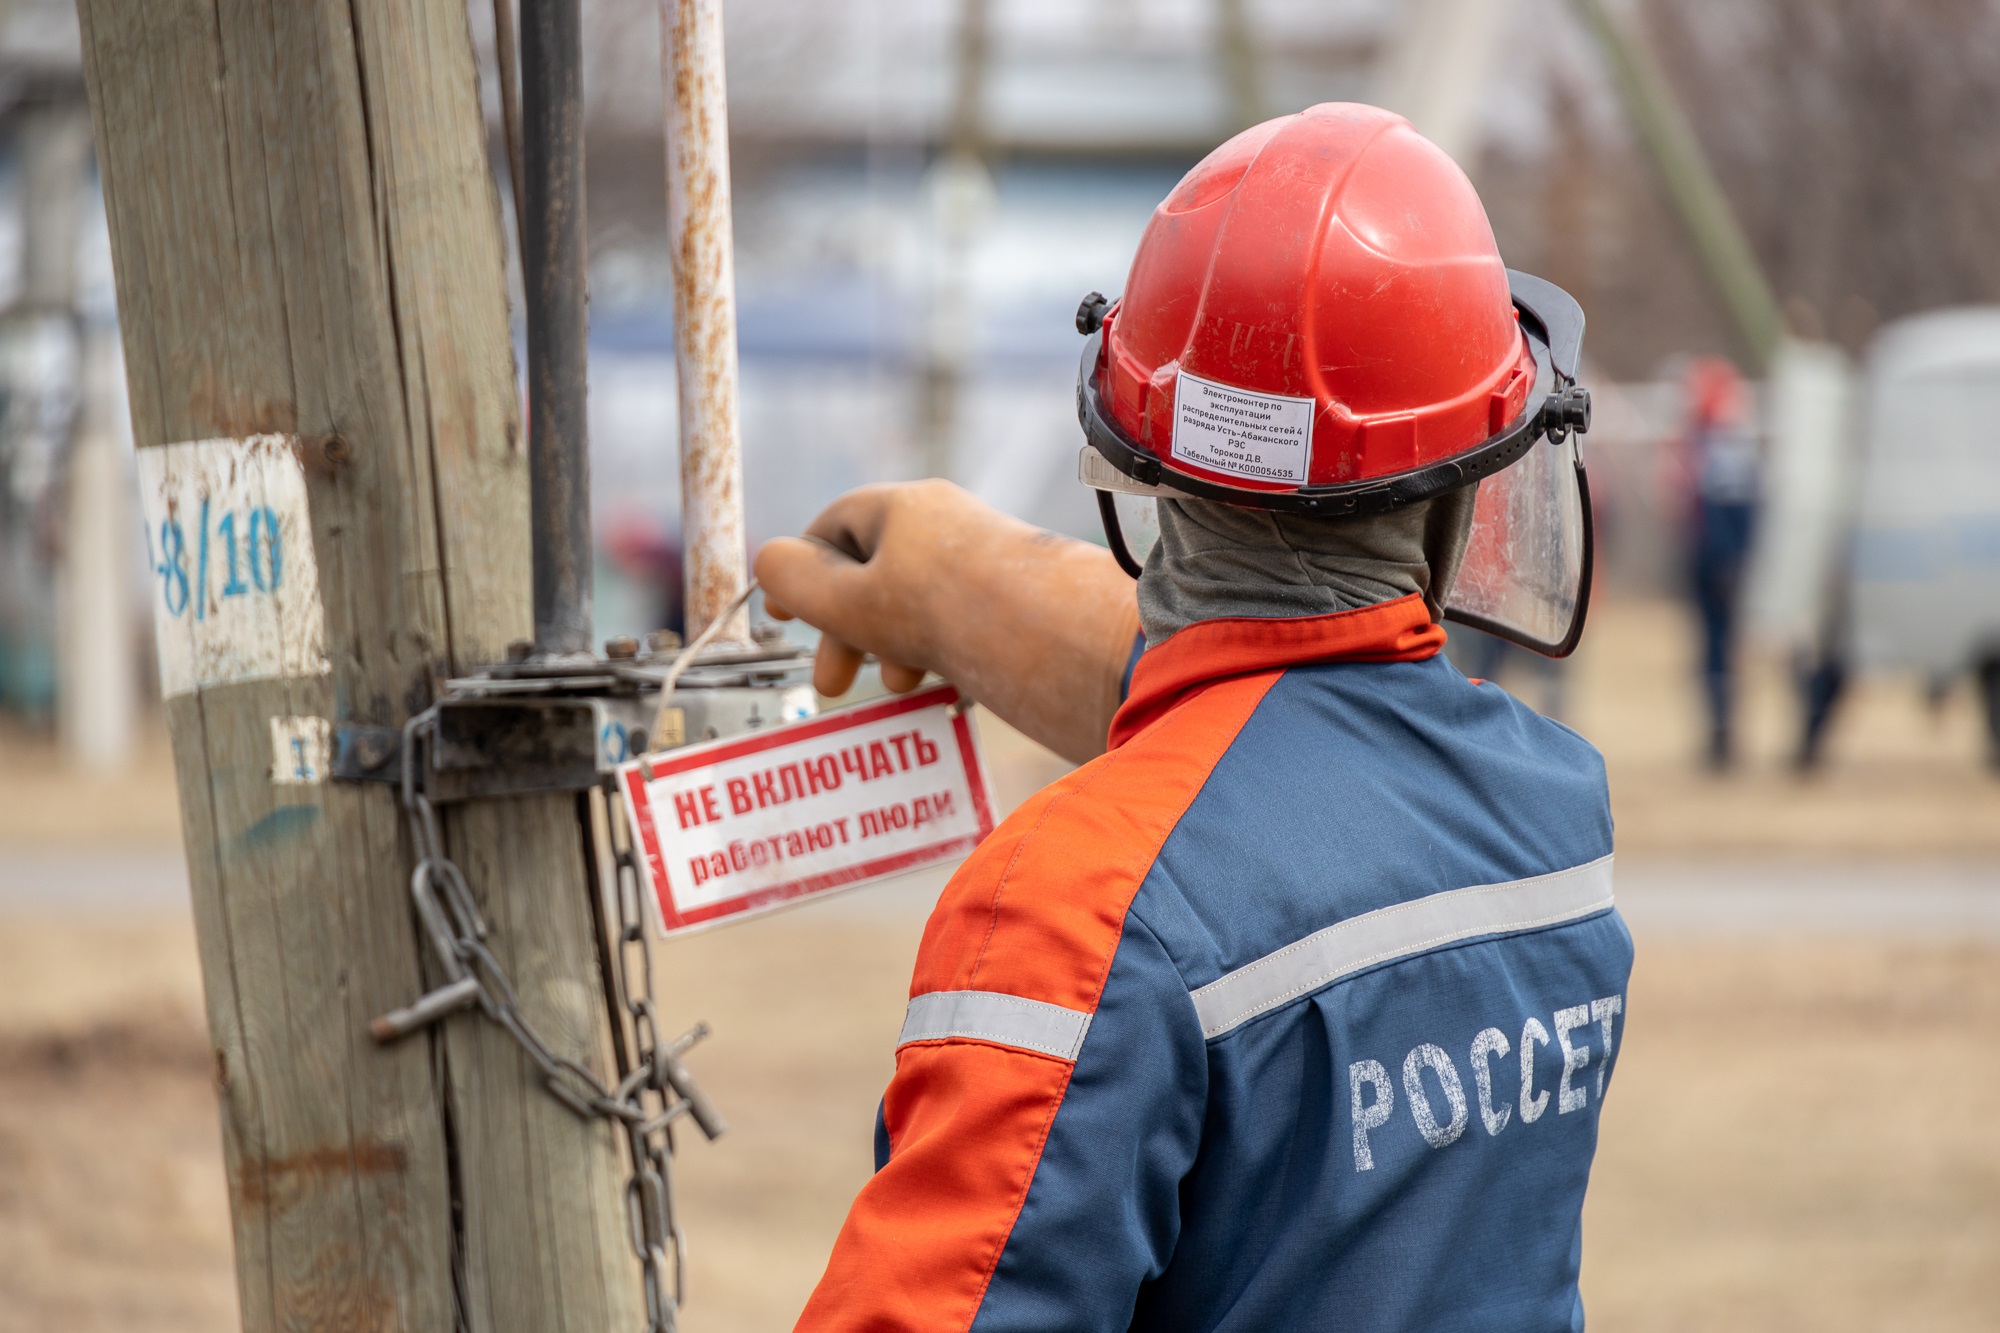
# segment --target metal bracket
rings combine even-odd
[[[469,799],[588,789],[598,781],[597,744],[598,700],[554,697],[447,700],[439,709],[431,751],[432,770],[424,775],[428,794],[436,804]]]
[[[605,772],[645,747],[658,710],[656,699],[638,697],[515,696],[446,698],[438,707],[428,770],[420,775],[425,793],[435,803],[536,793],[584,790],[597,784]],[[338,780],[399,785],[404,779],[401,729],[359,724],[337,725],[333,776]]]
[[[438,706],[419,786],[432,803],[587,789],[605,780],[618,766],[642,754],[811,715],[811,688],[793,680],[812,660],[789,648],[781,651],[728,651],[706,656],[682,680],[668,708],[662,709],[658,677],[645,667],[613,662],[498,668],[485,675],[450,681]],[[404,778],[402,729],[353,722],[336,725],[332,776],[339,781],[401,784]]]
[[[402,733],[400,728],[359,724],[338,724],[335,729],[335,752],[331,774],[336,781],[374,781],[400,785],[402,778]]]

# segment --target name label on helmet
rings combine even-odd
[[[1303,484],[1307,481],[1314,399],[1263,394],[1208,380],[1183,371],[1179,374],[1171,451],[1174,457],[1212,471],[1261,481]]]

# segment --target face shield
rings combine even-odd
[[[1471,483],[1478,486],[1467,551],[1444,601],[1444,617],[1555,658],[1573,653],[1583,631],[1593,571],[1593,533],[1587,480],[1578,438],[1589,427],[1589,394],[1575,384],[1584,322],[1581,308],[1560,288],[1530,275],[1509,271],[1513,300],[1537,363],[1537,383],[1520,418],[1501,433],[1453,459],[1403,476],[1350,485],[1274,493],[1236,490],[1177,475],[1139,452],[1102,410],[1096,394],[1097,335],[1086,348],[1079,386],[1079,412],[1088,441],[1079,459],[1079,481],[1096,491],[1109,547],[1126,572],[1137,578],[1159,536],[1158,497],[1188,497],[1327,517],[1330,521],[1397,508]]]
[[[1592,527],[1587,478],[1575,437],[1534,447],[1518,463],[1478,483],[1471,532],[1464,559],[1443,603],[1445,619],[1490,633],[1553,658],[1573,653],[1582,634],[1593,569]]]

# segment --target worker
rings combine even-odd
[[[1746,389],[1734,366],[1719,357],[1698,357],[1688,366],[1682,383],[1686,418],[1676,454],[1684,505],[1689,593],[1697,616],[1702,645],[1700,675],[1708,717],[1707,766],[1717,773],[1731,768],[1735,758],[1735,665],[1742,595],[1755,532],[1761,486],[1759,443],[1750,427]],[[1805,752],[1815,752],[1826,718],[1823,710],[1816,726],[1809,720]]]
[[[1588,401],[1573,382],[1581,319],[1558,290],[1503,268],[1482,206],[1460,169],[1401,119],[1371,107],[1327,104],[1247,130],[1198,165],[1153,215],[1121,301],[1084,308],[1084,475],[1119,503],[1154,502],[1159,538],[1143,559],[1034,530],[937,481],[862,489],[756,559],[772,608],[820,628],[817,687],[840,694],[870,652],[893,690],[935,673],[1082,766],[1023,804],[956,871],[927,924],[876,1137],[877,1172],[858,1194],[798,1327],[807,1330],[1566,1330],[1579,1327],[1580,1208],[1622,1028],[1631,941],[1611,902],[1611,825],[1601,758],[1577,735],[1457,672],[1441,654],[1447,610],[1551,649],[1580,628],[1575,437]]]

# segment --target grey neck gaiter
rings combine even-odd
[[[1301,618],[1354,609],[1417,594],[1423,596],[1435,621],[1464,555],[1477,487],[1466,486],[1431,500],[1383,514],[1343,519],[1309,518],[1192,499],[1159,500],[1160,539],[1147,560],[1138,588],[1139,613],[1149,648],[1190,623],[1221,618]]]

